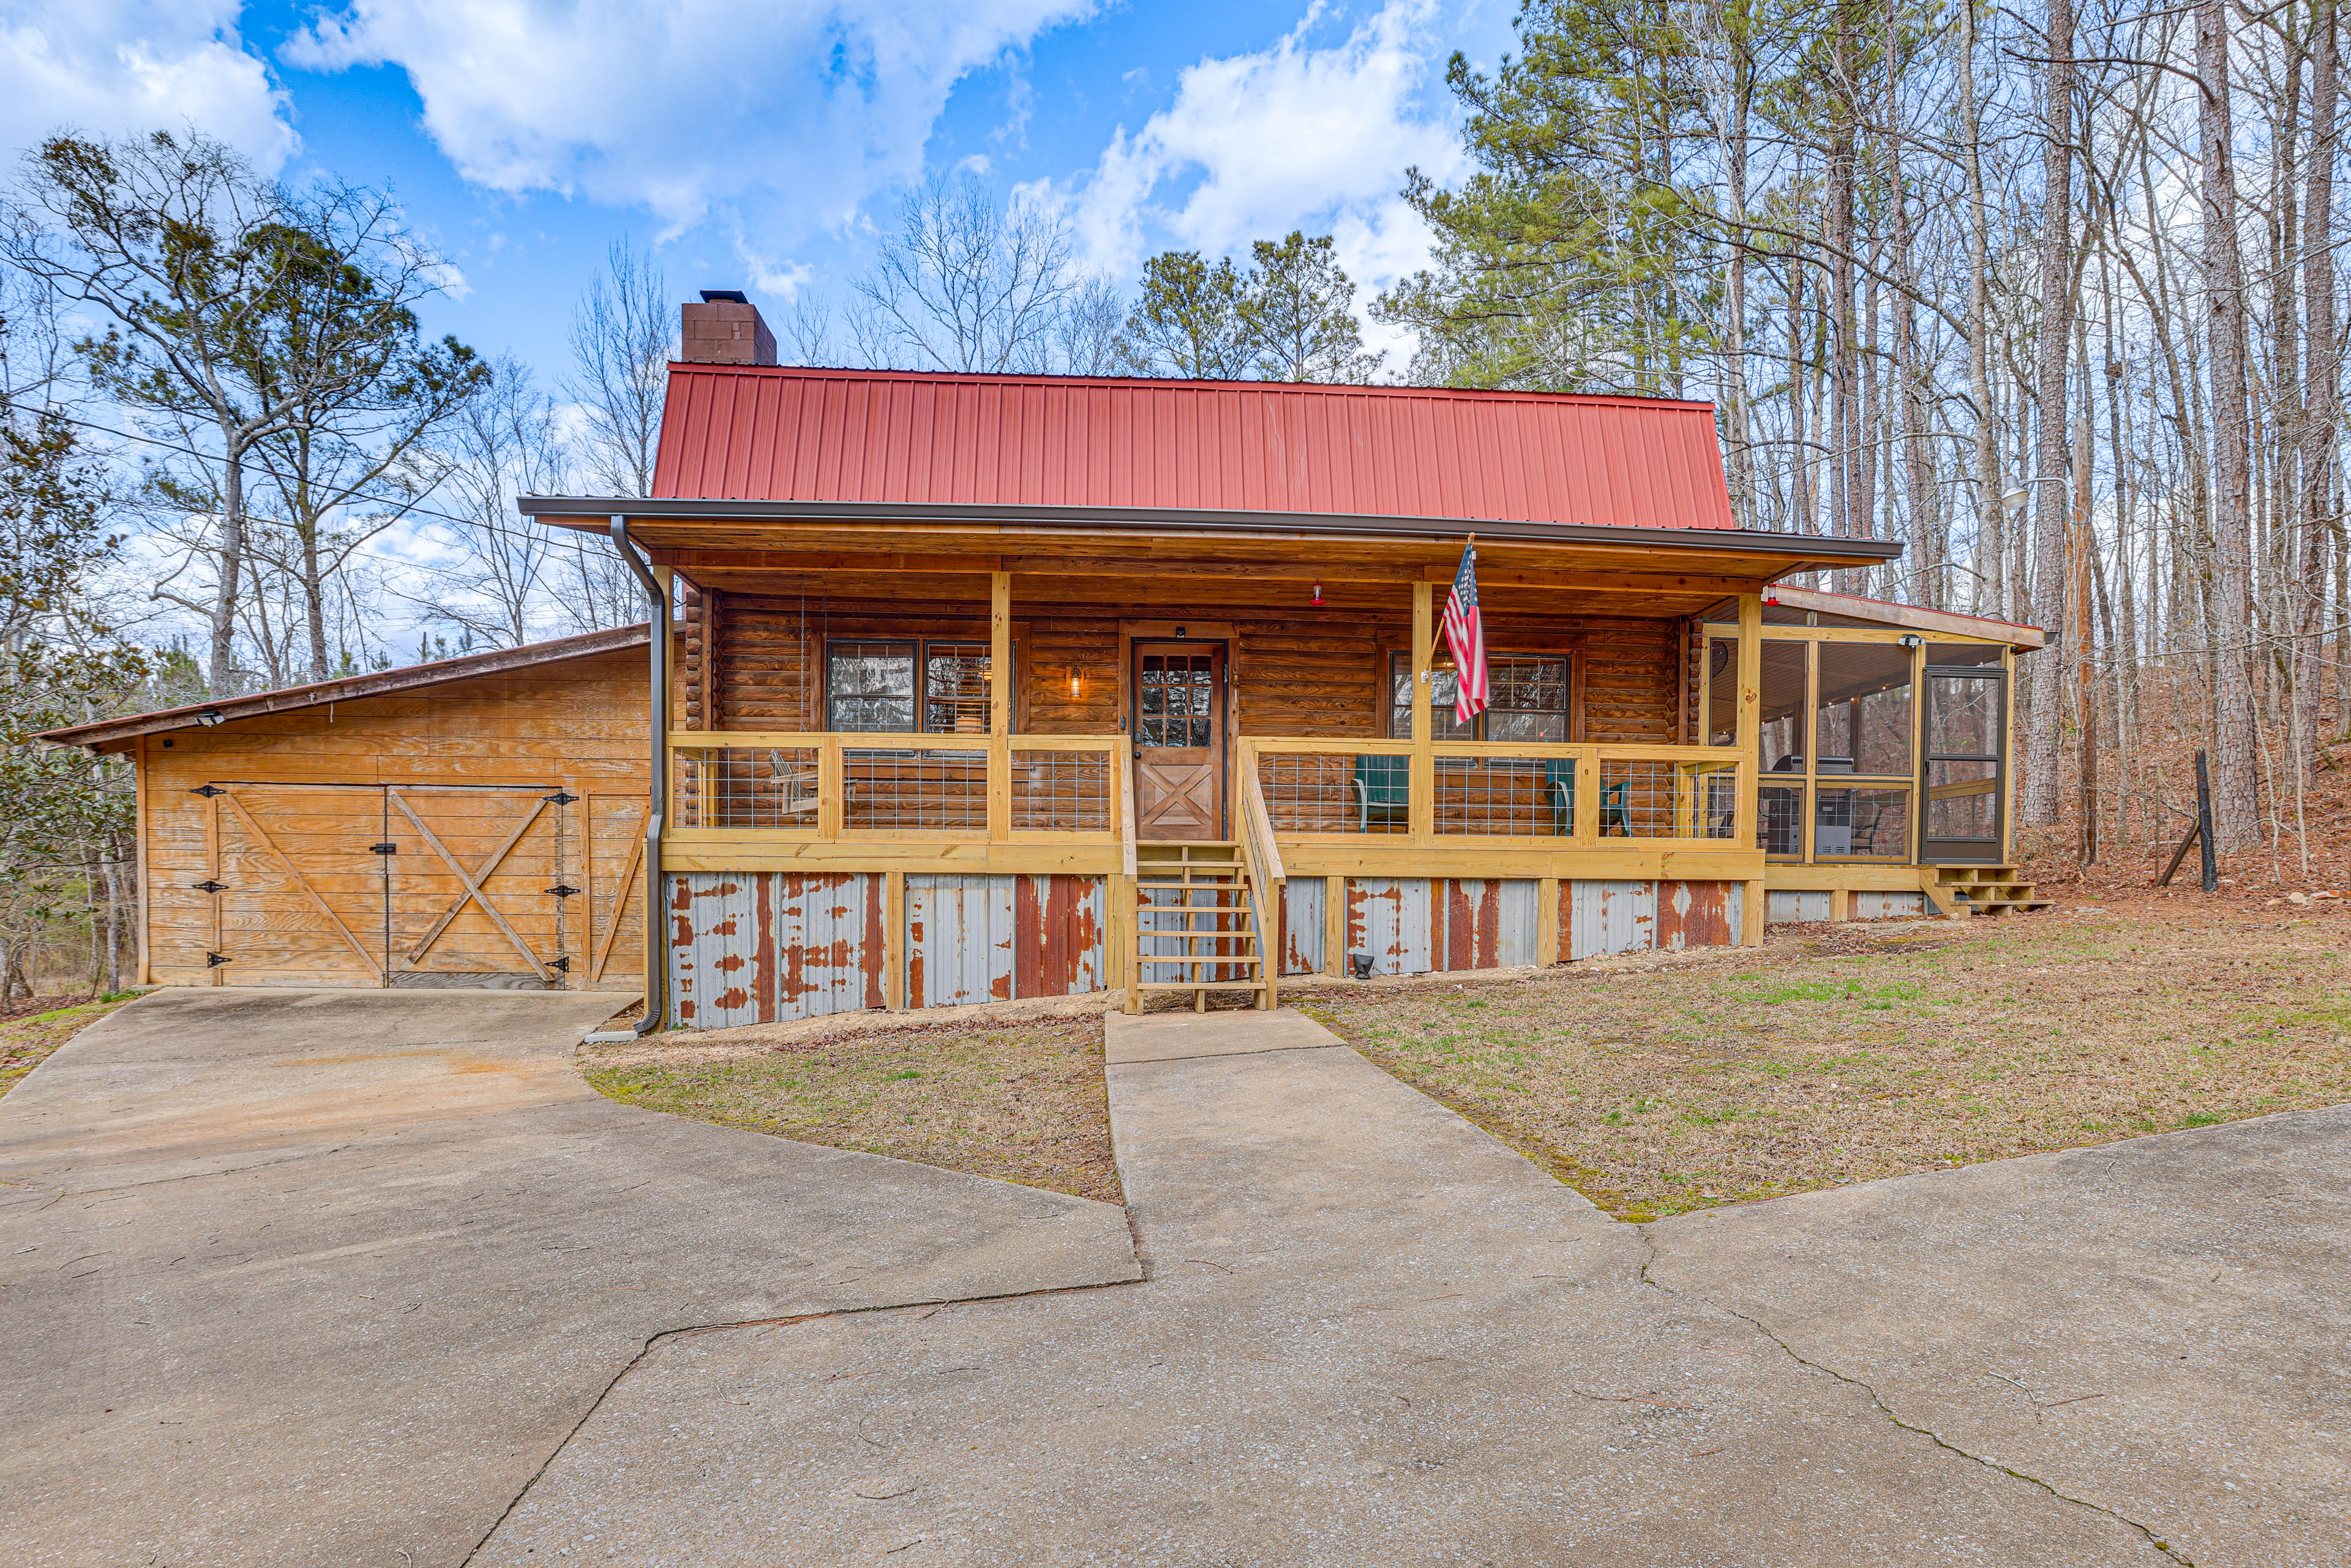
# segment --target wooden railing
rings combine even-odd
[[[1749,787],[1748,765],[1732,748],[1643,745],[1438,742],[1421,749],[1407,740],[1246,737],[1238,744],[1237,780],[1264,805],[1271,836],[1280,841],[1373,838],[1426,845],[1471,839],[1541,840],[1581,848],[1635,841],[1669,846],[1698,844],[1724,849],[1738,844],[1740,791]]]
[[[1750,766],[1730,747],[1444,741],[1418,750],[1407,740],[1249,737],[1235,742],[1233,833],[1263,866],[1266,882],[1280,883],[1282,842],[1372,838],[1428,846],[1479,840],[1584,847],[1642,843],[1738,848],[1740,800]],[[1131,876],[1136,785],[1126,736],[846,734],[813,732],[687,731],[670,736],[672,826],[679,833],[713,830],[813,841],[904,839],[995,843],[1119,843]]]
[[[1280,926],[1280,886],[1287,878],[1263,794],[1254,771],[1242,776],[1239,795],[1238,845],[1249,899],[1259,964],[1259,977],[1264,984],[1260,1005],[1269,1009],[1278,1006],[1283,938]]]
[[[1125,737],[851,734],[806,732],[687,731],[670,735],[672,821],[676,831],[751,830],[819,841],[878,838],[1001,842],[1116,841],[1126,838],[1132,817],[1132,787]]]

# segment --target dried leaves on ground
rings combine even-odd
[[[4,1093],[81,1030],[142,993],[126,991],[101,998],[75,1001],[57,998],[38,998],[28,1009],[0,1019],[0,1093]]]
[[[2351,918],[2322,904],[2311,912],[2142,900],[1971,923],[1775,927],[1768,948],[1690,954],[1604,968],[1582,964],[1521,980],[1302,996],[1299,1002],[1376,1062],[1523,1150],[1611,1213],[1634,1220],[1866,1179],[2351,1101]]]
[[[580,1064],[590,1084],[615,1100],[675,1114],[764,1132],[795,1140],[887,1155],[1113,1203],[1122,1201],[1109,1136],[1101,1019],[1090,1016],[987,1022],[959,1020],[741,1044],[687,1032],[657,1036],[653,1043],[583,1050]]]

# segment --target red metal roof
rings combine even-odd
[[[1464,518],[1672,528],[1734,529],[1710,403],[1452,389],[917,373],[676,363],[672,368],[653,493],[676,498],[1129,507]]]

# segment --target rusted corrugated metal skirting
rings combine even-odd
[[[674,1017],[686,1027],[716,1028],[775,1021],[883,1006],[883,877],[870,873],[688,873],[673,875],[668,898]]]

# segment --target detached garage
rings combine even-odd
[[[647,800],[646,627],[637,626],[57,731],[44,738],[132,757],[139,783],[141,983],[188,985],[497,988],[637,990],[643,981],[643,852]]]

